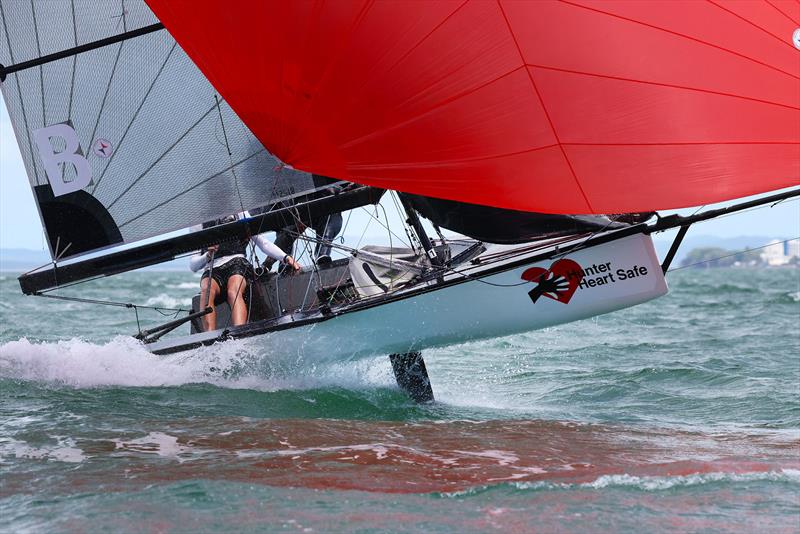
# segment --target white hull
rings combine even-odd
[[[344,361],[368,356],[407,352],[530,331],[624,309],[664,295],[668,289],[649,235],[638,234],[580,250],[565,256],[586,270],[582,283],[566,303],[542,296],[534,303],[528,293],[536,284],[522,280],[522,273],[534,266],[549,270],[554,260],[526,264],[506,271],[365,309],[352,311],[317,323],[271,332],[249,339],[246,343],[258,343],[267,353],[307,362]],[[487,253],[514,248],[500,246],[489,249]],[[519,262],[521,258],[517,255],[506,262]],[[468,273],[478,267],[459,270]]]

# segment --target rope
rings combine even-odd
[[[96,299],[88,299],[84,298],[59,295],[53,295],[41,293],[37,293],[35,296],[60,300],[80,302],[90,304],[105,305],[117,307],[149,309],[155,310],[163,313],[164,311],[175,312],[179,313],[183,311],[187,312],[191,310],[181,308],[177,308],[158,307],[113,301],[107,301]],[[163,314],[167,316],[172,314]]]
[[[117,307],[132,308],[134,312],[139,334],[142,332],[138,310],[139,308],[146,309],[152,309],[165,316],[172,315],[175,319],[181,311],[186,312],[192,311],[181,308],[178,309],[157,307],[112,301],[106,301],[95,299],[90,299],[75,297],[38,293],[34,296],[59,300],[71,301],[90,304],[112,306]],[[165,311],[175,312],[174,315],[170,313],[165,313]]]
[[[791,241],[800,239],[800,236],[777,242],[770,243],[762,246],[752,248],[739,251],[726,255],[694,263],[687,265],[669,269],[670,272],[687,268],[731,257],[738,256],[745,253],[761,249],[778,244],[783,244]]]
[[[366,213],[389,233],[390,239],[393,234],[401,243],[410,248],[414,248],[410,244],[406,243],[401,237],[396,234],[388,227],[388,218],[386,215],[385,208],[380,204],[376,204],[374,209],[376,214],[371,213],[363,206],[360,208]],[[384,214],[387,221],[386,226],[377,215],[378,206],[379,207],[384,210]]]

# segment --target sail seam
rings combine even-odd
[[[787,45],[793,49],[793,45],[790,43],[785,41],[778,36],[774,34],[770,31],[762,27],[734,12],[719,4],[713,0],[706,0],[706,1],[720,9],[726,12],[759,30],[769,35],[782,43]],[[768,3],[768,0],[764,0]]]
[[[573,3],[567,0],[558,0],[563,3],[578,8],[590,11],[621,20],[636,24],[659,31],[693,41],[704,45],[742,58],[794,78],[799,78],[791,73],[786,72],[776,67],[768,64],[722,46],[711,43],[689,35],[659,27],[651,24],[608,12],[595,8]],[[793,45],[778,38],[783,43],[793,48]],[[767,31],[762,29],[762,31],[775,38],[777,37]]]
[[[468,0],[466,0],[449,14],[412,47],[391,65],[386,69],[385,74],[391,73],[394,69],[408,57],[434,33],[440,28],[468,3]],[[351,101],[355,100],[365,86],[369,84],[371,80],[364,81],[357,89],[353,91]],[[360,139],[369,137],[371,134],[351,140],[339,145],[340,148],[346,147],[349,144]]]
[[[267,152],[263,147],[257,151],[234,164],[222,170],[174,196],[168,199],[132,218],[118,225],[119,229],[120,228],[165,205],[211,180],[219,176],[250,159],[260,154]]]
[[[418,161],[406,163],[390,164],[371,164],[367,163],[348,165],[348,170],[391,169],[413,168],[426,167],[430,168],[441,167],[446,167],[454,164],[475,162],[510,157],[557,147],[559,143],[554,143],[549,145],[522,150],[508,153],[471,158],[453,159],[440,162],[430,162]]]
[[[110,210],[116,202],[126,194],[142,179],[165,157],[198,125],[213,111],[216,106],[213,106],[207,111],[191,126],[171,145],[142,173],[118,196],[106,208]]]
[[[339,149],[347,149],[371,138],[379,136],[387,132],[412,123],[438,109],[472,94],[496,82],[513,74],[521,69],[525,69],[525,65],[521,65],[497,77],[478,86],[441,101],[410,118],[394,124],[389,125],[381,129],[353,139],[338,145]]]
[[[788,19],[793,23],[800,26],[800,22],[799,22],[776,6],[769,0],[765,0],[765,2],[777,11],[782,15]]]
[[[33,0],[30,0],[32,18],[34,33],[38,56],[42,56],[38,30],[38,26],[36,17],[35,8]],[[39,66],[40,90],[42,109],[42,125],[47,126],[44,92],[43,73],[43,69],[41,65]]]
[[[91,135],[88,141],[88,146],[91,146],[95,137],[96,132],[103,114],[104,109],[108,94],[115,74],[122,48],[124,44],[123,40],[118,48],[114,63],[113,64],[111,72],[104,94],[94,127]],[[92,191],[92,195],[94,196],[94,192],[98,184],[95,184]]]
[[[685,90],[711,94],[741,99],[790,109],[800,111],[800,107],[797,107],[777,102],[736,94],[699,88],[646,80],[641,80],[610,75],[579,71],[544,65],[527,63],[526,66],[528,67],[567,73],[630,82]]]
[[[17,74],[16,83],[17,91],[18,93],[24,128],[29,147],[29,152],[33,163],[34,177],[36,185],[40,185],[39,180],[37,159],[34,156],[34,152],[32,147],[31,134],[27,118],[27,115],[23,98],[20,85],[20,76]],[[2,21],[10,58],[13,64],[15,62],[14,57],[13,49],[10,42],[10,35],[8,31],[5,14],[3,13],[2,2],[0,2],[0,18]]]
[[[303,115],[303,121],[300,127],[295,129],[295,134],[293,139],[288,144],[286,157],[288,161],[296,161],[294,157],[297,142],[305,132],[308,124],[311,120],[316,97],[337,63],[341,60],[345,50],[352,40],[355,30],[362,22],[374,4],[374,0],[365,3],[356,17],[352,25],[345,34],[339,47],[334,57],[327,65],[312,93],[312,94],[304,108]]]
[[[70,121],[72,117],[72,111],[74,91],[77,56],[75,54],[72,58],[73,60],[69,100],[67,117]],[[75,9],[74,0],[70,0],[73,29],[74,46],[77,46],[77,24],[75,14]]]
[[[104,176],[115,160],[115,155],[118,154],[131,127],[136,120],[148,97],[163,71],[172,54],[177,46],[177,42],[174,42],[172,47],[166,57],[153,80],[122,135],[117,142],[117,146],[109,159],[92,191],[93,197],[97,189]],[[108,207],[109,209],[127,190],[123,194],[118,196]]]
[[[523,65],[524,66],[534,92],[539,101],[545,116],[566,163],[581,194],[590,212],[594,211],[584,190],[567,155],[566,151],[560,140],[554,124],[548,112],[543,99],[534,80],[530,68],[528,68],[527,63],[515,34],[514,33],[509,20],[499,0],[497,0],[497,5],[501,12],[506,23],[506,25],[516,47]]]
[[[681,146],[724,145],[800,145],[800,141],[713,141],[709,142],[662,142],[640,143],[601,143],[579,142],[565,142],[564,145],[573,146]]]

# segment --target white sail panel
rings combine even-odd
[[[223,215],[266,205],[315,190],[311,175],[285,167],[250,133],[165,29],[9,74],[1,86],[54,258],[65,258],[186,228]],[[46,2],[0,1],[0,63],[9,66],[158,23],[142,0],[50,0]]]

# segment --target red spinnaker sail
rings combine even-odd
[[[800,184],[800,51],[793,42],[793,34],[800,26],[800,4],[795,0],[735,1],[710,0],[588,1],[389,1],[146,0],[153,10],[226,100],[267,148],[295,168],[362,183],[430,196],[513,209],[555,213],[609,213],[687,207],[749,195]]]

